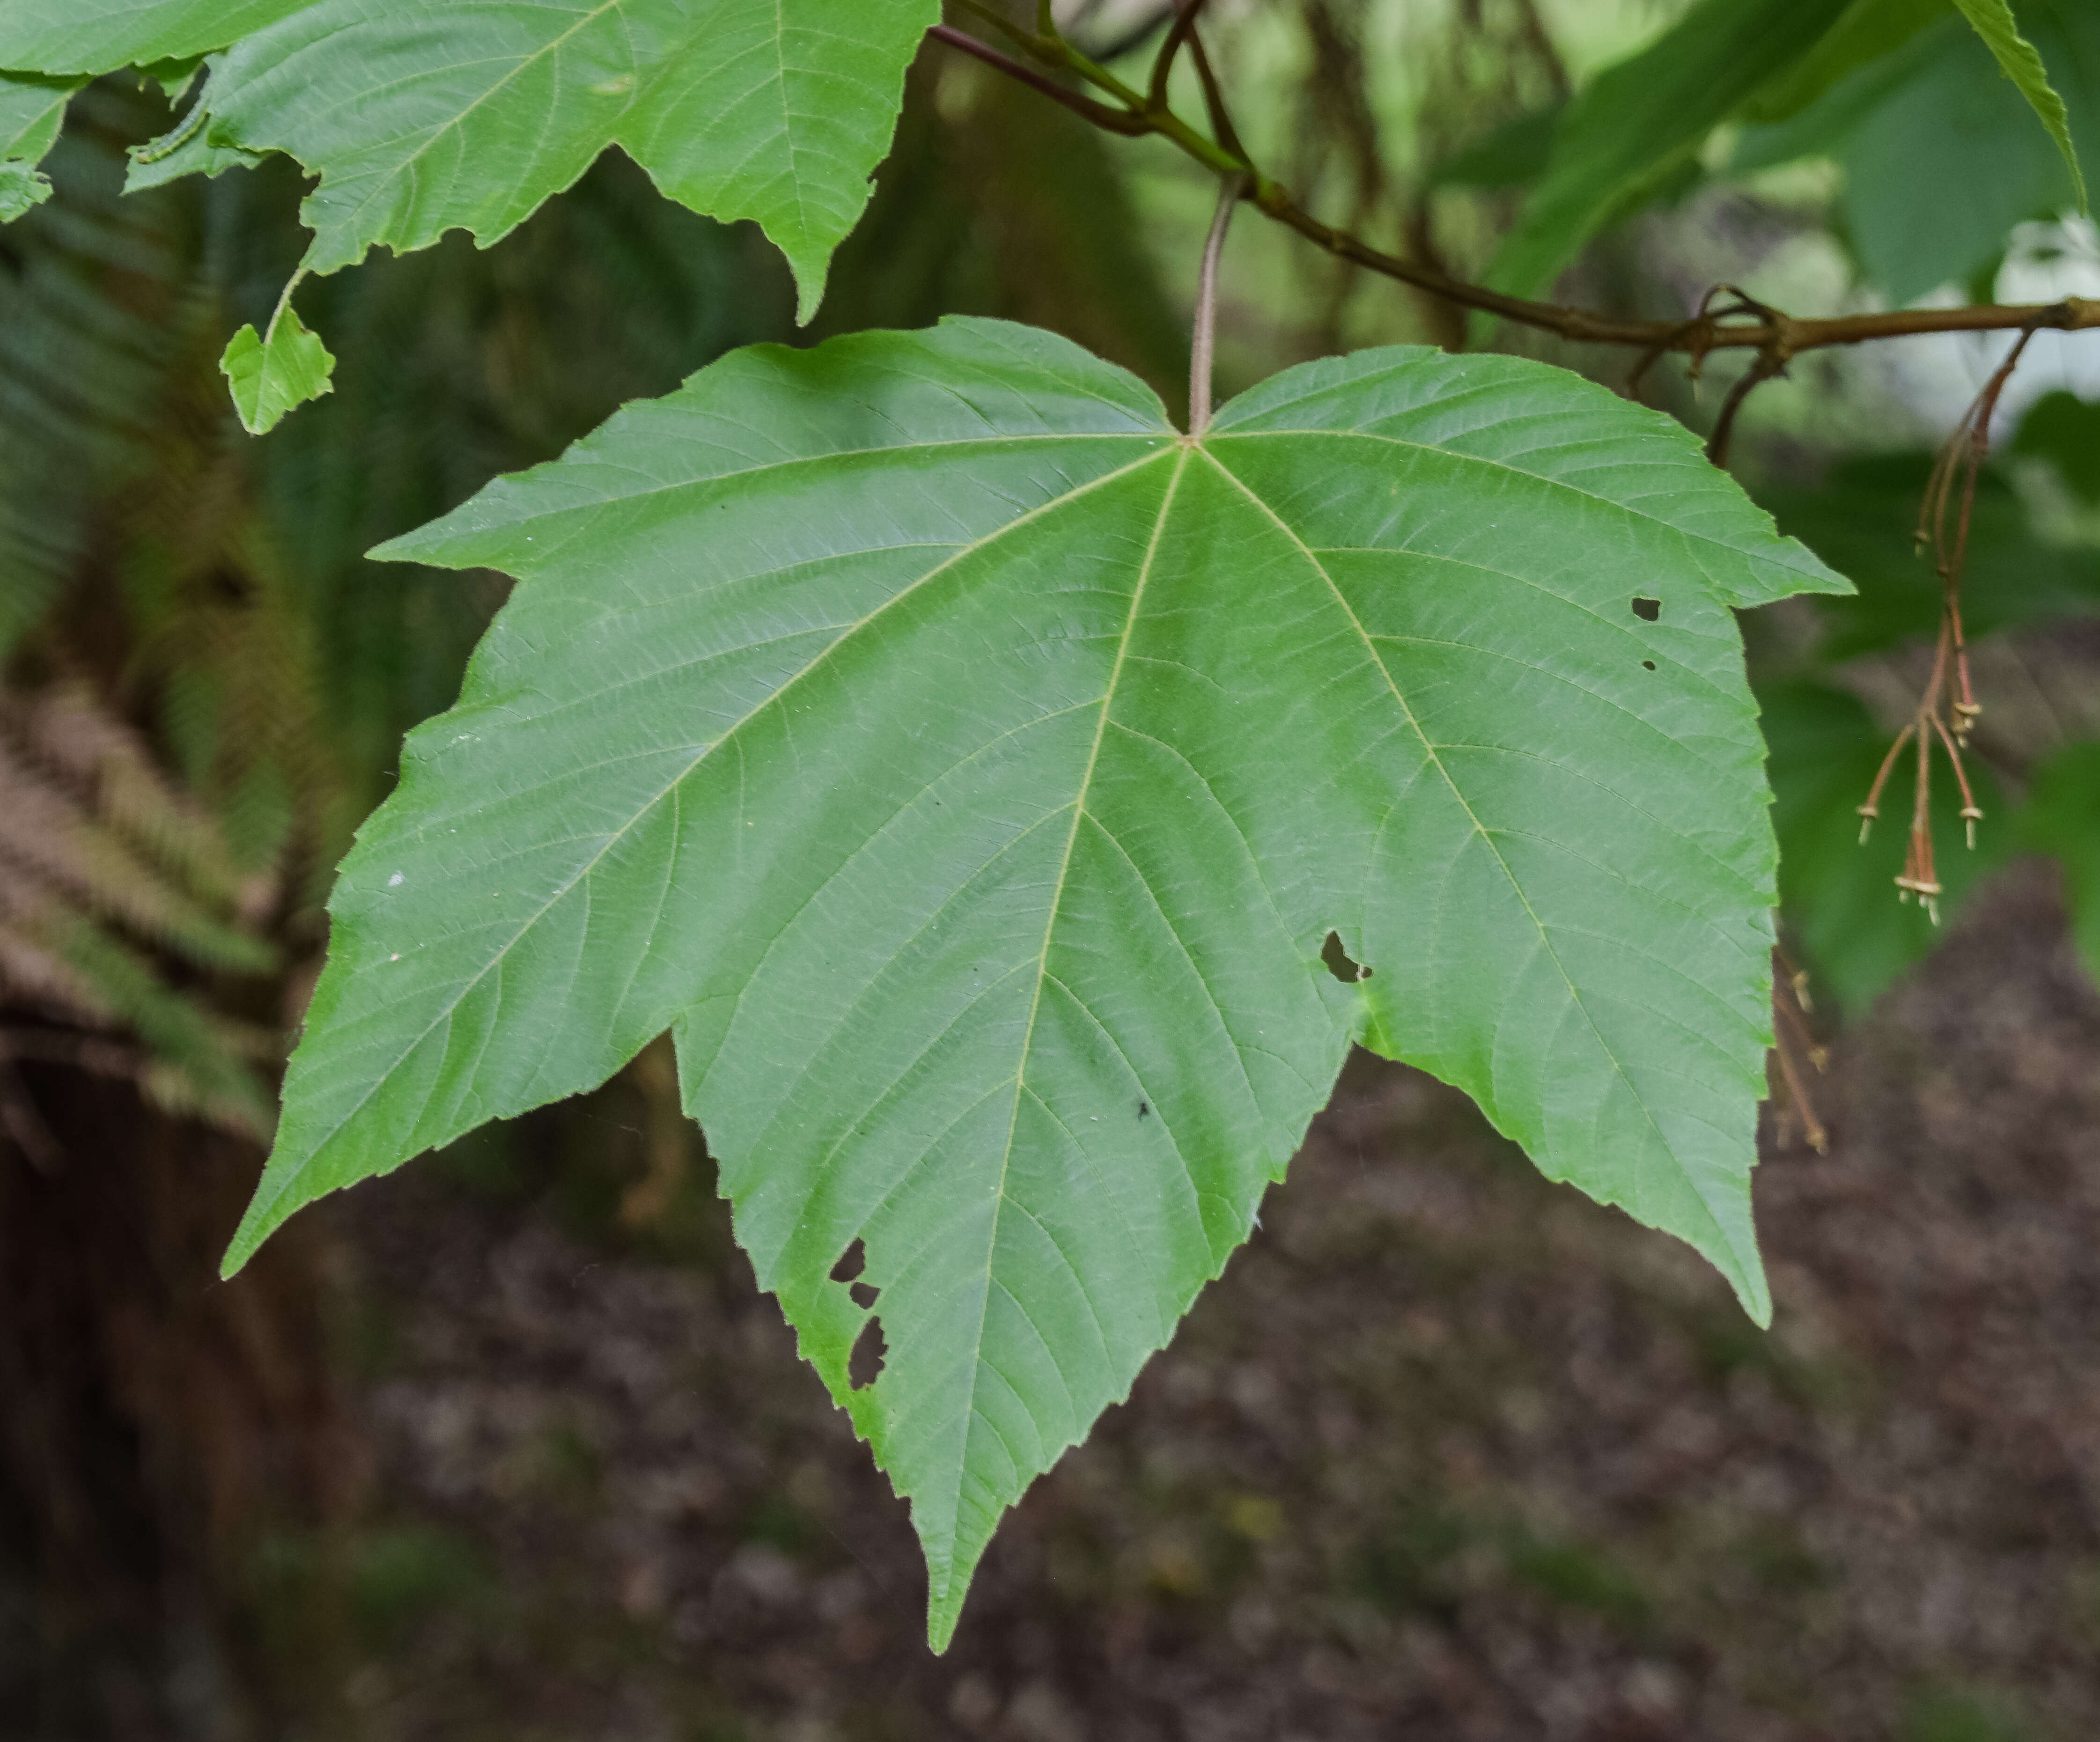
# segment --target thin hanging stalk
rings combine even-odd
[[[1211,418],[1217,280],[1224,244],[1232,218],[1246,185],[1243,175],[1226,178],[1202,254],[1193,324],[1189,399],[1189,434],[1199,439],[1207,430]]]
[[[1976,824],[1983,818],[1963,761],[1971,733],[1982,710],[1973,693],[1961,609],[1961,589],[1979,483],[1989,452],[1990,427],[2000,399],[2038,326],[2029,323],[1942,446],[1921,500],[1917,537],[1921,550],[1930,550],[1941,582],[1940,622],[1931,672],[1912,718],[1891,747],[1859,813],[1863,816],[1862,843],[1878,812],[1879,796],[1904,744],[1916,739],[1916,770],[1910,837],[1903,871],[1895,879],[1901,900],[1915,894],[1935,924],[1942,887],[1938,880],[1930,829],[1930,786],[1933,740],[1944,749],[1960,791],[1966,845],[1976,847]]]

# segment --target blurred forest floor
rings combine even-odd
[[[1832,1153],[1768,1149],[1758,1202],[1779,1305],[1774,1333],[1758,1334],[1690,1252],[1541,1179],[1460,1097],[1417,1074],[1359,1056],[1246,1248],[1093,1437],[1036,1488],[994,1544],[951,1654],[935,1660],[920,1643],[924,1580],[907,1519],[735,1251],[703,1158],[678,1156],[648,1061],[574,1109],[541,1114],[336,1203],[338,1344],[370,1473],[357,1519],[334,1539],[269,1537],[244,1575],[256,1650],[290,1734],[404,1742],[817,1742],[912,1738],[1349,1742],[1359,1738],[2067,1742],[2100,1731],[2100,1002],[2070,950],[2051,875],[2023,865],[2001,876],[1942,951],[1838,1043],[1821,1092]]]

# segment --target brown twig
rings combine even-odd
[[[1136,15],[1112,37],[1096,42],[1090,51],[1092,60],[1110,64],[1139,47],[1175,15],[1176,7],[1172,0],[1158,0],[1152,11]],[[1096,6],[1086,7],[1067,21],[1067,29],[1089,22],[1090,14],[1100,9]]]
[[[1795,1008],[1791,998],[1779,995],[1779,989],[1782,982],[1776,978],[1775,1005],[1781,1020],[1780,1027],[1793,1035],[1802,1046],[1804,1055],[1820,1074],[1827,1067],[1828,1051],[1816,1041],[1803,1013]]]
[[[1938,897],[1943,891],[1937,878],[1930,815],[1930,737],[1925,729],[1941,680],[1937,676],[1927,692],[1927,702],[1921,707],[1915,734],[1917,768],[1913,791],[1913,809],[1904,870],[1895,880],[1901,901],[1915,894],[1934,924],[1939,923]]]
[[[1796,1066],[1783,1043],[1772,1048],[1792,1108],[1802,1123],[1803,1138],[1819,1155],[1827,1154],[1829,1145],[1828,1131],[1816,1115],[1812,1101]]]
[[[1241,140],[1225,102],[1220,83],[1215,74],[1201,36],[1193,30],[1193,23],[1189,39],[1189,53],[1198,75],[1214,139],[1225,152],[1243,162],[1251,162],[1251,157]],[[1203,0],[1189,0],[1188,10],[1191,15],[1200,11]]]
[[[1775,942],[1772,954],[1776,978],[1785,981],[1799,1010],[1805,1014],[1812,1012],[1814,1006],[1810,990],[1810,975],[1793,961],[1782,943]]]
[[[1729,390],[1707,443],[1707,457],[1714,466],[1725,468],[1736,416],[1751,393],[1761,383],[1785,373],[1785,363],[1776,351],[1760,351],[1751,366]]]
[[[1223,122],[1219,139],[1207,139],[1168,109],[1149,108],[1147,99],[1056,36],[1028,33],[985,10],[985,15],[1042,64],[1071,73],[1116,99],[1122,108],[1088,99],[960,32],[935,26],[934,36],[1074,110],[1096,126],[1127,136],[1158,134],[1220,176],[1240,174],[1248,178],[1245,197],[1265,214],[1337,256],[1464,308],[1495,315],[1577,342],[1625,346],[1661,355],[1682,351],[1700,356],[1716,349],[1784,350],[1788,358],[1815,350],[1927,333],[2051,329],[2072,331],[2100,329],[2100,299],[2067,298],[2054,303],[1901,311],[1804,320],[1777,316],[1734,324],[1712,312],[1689,321],[1628,319],[1520,298],[1463,281],[1432,267],[1386,253],[1306,212],[1281,183],[1261,174]]]
[[[1868,840],[1873,822],[1879,817],[1879,800],[1903,748],[1917,730],[1917,723],[1915,720],[1904,725],[1886,753],[1873,783],[1866,800],[1855,809],[1863,818],[1859,845],[1864,845]]]
[[[1181,50],[1192,34],[1206,0],[1175,0],[1173,23],[1154,62],[1149,80],[1146,106],[1148,110],[1162,112],[1168,108],[1168,89],[1172,69]]]
[[[1965,564],[1978,481],[1988,456],[1990,428],[2000,398],[2035,333],[2032,327],[2024,329],[1970,408],[1968,460],[1953,549],[1941,560],[1944,612],[1957,686],[1953,703],[1956,717],[1954,736],[1965,743],[1980,708],[1975,703],[1970,682],[1965,638],[1960,608],[1959,588]]]
[[[1775,1021],[1771,1054],[1776,1061],[1792,1109],[1802,1123],[1803,1138],[1820,1154],[1828,1153],[1829,1139],[1793,1055],[1796,1045],[1819,1074],[1826,1067],[1828,1052],[1815,1039],[1806,1017],[1807,1001],[1802,990],[1806,978],[1787,958],[1783,949],[1775,945],[1772,953],[1774,972],[1771,997]]]
[[[1139,137],[1154,130],[1141,116],[1117,110],[1064,86],[977,38],[946,25],[936,25],[929,32],[930,37],[972,56],[1073,111],[1099,127],[1130,137]]]

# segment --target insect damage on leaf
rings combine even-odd
[[[911,1509],[930,1568],[929,1637],[944,1646],[997,1519],[1130,1383],[1250,1228],[1357,1037],[1463,1087],[1546,1171],[1697,1246],[1764,1317],[1748,1188],[1767,1042],[1774,856],[1758,728],[1732,607],[1843,584],[1757,511],[1676,424],[1541,364],[1396,348],[1292,369],[1224,408],[1199,443],[1179,437],[1142,384],[1061,339],[995,321],[951,320],[935,330],[742,351],[379,554],[516,576],[455,709],[411,735],[399,788],[365,827],[332,901],[332,950],[289,1075],[279,1142],[228,1260],[236,1266],[297,1206],[495,1118],[598,1083],[667,1026],[757,1276]],[[854,1364],[880,1298],[880,1377]],[[1656,623],[1628,611],[1628,595],[1670,599]]]
[[[258,335],[253,324],[240,327],[228,343],[221,362],[241,424],[250,434],[265,434],[294,408],[330,391],[335,359],[287,304],[273,320],[267,336]]]
[[[1349,956],[1338,932],[1330,931],[1321,950],[1321,960],[1334,977],[1345,984],[1353,984],[1370,977],[1373,970],[1357,963]]]
[[[20,164],[0,162],[0,223],[11,223],[51,196],[52,185],[47,177]]]

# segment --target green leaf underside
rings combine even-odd
[[[2007,0],[1954,0],[1954,4],[1974,28],[2001,67],[2039,118],[2070,171],[2080,212],[2088,209],[2087,192],[2064,101],[2051,84],[2040,53],[2020,33]]]
[[[13,221],[51,196],[53,187],[47,177],[18,162],[0,162],[0,224]]]
[[[999,1515],[1116,1399],[1239,1241],[1357,1038],[1461,1086],[1548,1171],[1692,1242],[1767,1316],[1747,1191],[1766,1042],[1774,859],[1759,738],[1730,606],[1844,584],[1772,528],[1675,424],[1543,364],[1403,348],[1294,369],[1225,407],[1202,444],[1183,442],[1136,378],[1047,333],[958,320],[933,331],[743,351],[380,554],[519,577],[452,712],[411,735],[399,790],[366,826],[336,891],[331,955],[289,1073],[279,1145],[227,1260],[236,1266],[297,1206],[482,1124],[599,1083],[667,1025],[758,1278],[903,1494],[927,1550],[938,1646]],[[888,1348],[880,1378],[853,1391],[847,1359],[869,1316],[830,1272],[858,1238]],[[1373,977],[1343,986],[1320,960],[1330,929]]]
[[[287,307],[275,322],[267,342],[252,325],[245,325],[231,338],[221,362],[242,426],[251,434],[264,434],[296,407],[331,390],[330,379],[335,360],[318,337],[304,327],[295,312]]]
[[[183,60],[220,48],[299,11],[309,0],[0,0],[0,66],[59,74],[95,75],[130,67]]]
[[[33,164],[40,160],[57,140],[68,101],[81,81],[0,71],[0,163],[20,161]]]
[[[718,219],[756,218],[794,267],[805,320],[819,302],[829,257],[862,210],[901,105],[903,73],[926,29],[939,20],[936,0],[324,0],[234,47],[212,79],[211,143],[289,152],[320,179],[302,213],[315,233],[306,269],[325,274],[355,262],[375,245],[406,252],[457,227],[491,244],[576,179],[608,146],[622,146],[669,196]]]
[[[1808,53],[1841,15],[1829,0],[1701,0],[1651,46],[1599,74],[1563,112],[1545,175],[1528,198],[1517,225],[1503,242],[1485,276],[1488,284],[1515,294],[1532,295],[1550,284],[1587,240],[1683,169],[1713,129],[1776,75]]]

